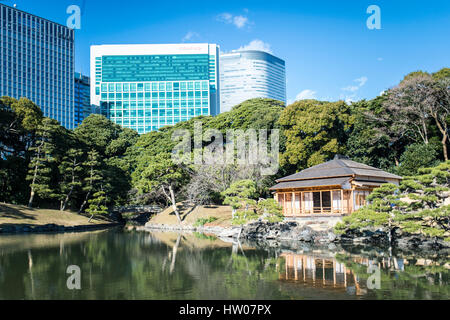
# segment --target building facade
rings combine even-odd
[[[100,107],[103,113],[116,124],[136,130],[140,134],[144,134],[168,125],[173,125],[181,121],[186,121],[194,117],[202,115],[216,115],[220,112],[219,61],[219,47],[214,44],[151,44],[149,45],[103,45],[91,47],[91,104]]]
[[[75,72],[75,78],[74,101],[74,117],[75,127],[78,127],[83,121],[87,117],[95,111],[91,109],[90,98],[90,77],[80,74],[82,73]]]
[[[336,155],[334,160],[309,168],[290,176],[276,180],[277,184],[270,189],[275,193],[275,200],[280,204],[283,209],[283,215],[288,218],[297,217],[304,217],[318,215],[324,216],[331,215],[348,215],[368,204],[368,196],[377,188],[384,184],[391,183],[399,185],[403,178],[401,177],[370,166],[352,161],[344,156]]]
[[[286,103],[286,82],[285,61],[268,53],[260,51],[237,51],[231,53],[221,54],[220,58],[221,104],[221,112],[225,112],[229,111],[235,106],[249,99],[256,98],[266,98],[275,99]]]
[[[8,96],[19,99],[25,97],[31,100],[41,108],[45,116],[59,121],[61,125],[69,129],[74,128],[74,31],[64,26],[2,4],[0,4],[0,19],[1,23],[0,36],[0,96]]]

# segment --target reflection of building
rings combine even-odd
[[[341,156],[336,156],[334,160],[310,168],[293,175],[277,180],[278,184],[270,189],[275,191],[275,197],[283,208],[283,214],[287,217],[299,217],[314,214],[338,214],[340,215],[349,214],[359,209],[367,203],[367,196],[376,188],[386,183],[391,183],[398,184],[402,178],[393,174],[359,163],[350,160]]]
[[[60,122],[60,124],[69,129],[74,128],[74,104],[73,100],[74,76],[74,31],[64,26],[2,4],[0,4],[1,38],[0,63],[0,96],[9,96],[15,98],[27,97],[39,106],[46,117],[52,118]]]
[[[361,288],[361,282],[356,274],[344,265],[333,258],[326,258],[297,254],[284,254],[280,255],[285,259],[285,270],[280,273],[280,280],[286,280],[299,282],[315,287],[341,289],[354,289],[357,295],[364,293],[364,289]],[[362,258],[355,258],[355,262],[365,265],[369,265],[371,263],[368,259]]]
[[[159,45],[104,45],[91,47],[91,105],[100,106],[102,112],[114,122],[124,127],[133,129],[141,134],[156,130],[167,125],[171,125],[202,115],[216,115],[220,111],[218,66],[219,62],[219,47],[214,44],[163,44]]]
[[[90,102],[90,78],[81,74],[77,72],[75,74],[74,106],[75,120],[75,127],[78,127],[83,121],[86,118],[93,113]]]
[[[265,52],[259,51],[237,51],[231,53],[221,54],[220,59],[221,103],[221,112],[225,112],[229,111],[235,106],[247,100],[254,98],[268,98],[278,100],[286,103],[286,84],[285,61]]]

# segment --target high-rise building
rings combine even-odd
[[[235,106],[249,99],[256,98],[266,98],[275,99],[286,103],[286,84],[285,61],[268,53],[260,51],[237,51],[220,55],[220,82],[221,112],[225,112],[229,111]]]
[[[91,104],[100,107],[112,121],[124,127],[131,128],[142,134],[157,130],[162,127],[175,124],[202,115],[215,115],[220,112],[219,85],[219,47],[214,44],[151,44],[147,45],[103,45],[91,47]]]
[[[74,115],[75,127],[78,127],[83,121],[87,117],[94,112],[91,107],[90,100],[90,78],[87,76],[80,74],[82,73],[75,72],[75,78],[74,101]]]
[[[9,96],[15,98],[25,97],[31,100],[41,108],[45,116],[58,120],[63,126],[69,129],[74,128],[74,31],[62,25],[8,6],[0,4],[0,18],[1,24],[0,33],[0,96]]]

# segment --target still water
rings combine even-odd
[[[0,236],[0,299],[203,299],[375,299],[450,299],[450,257],[446,255],[391,254],[375,248],[348,249],[332,246],[319,247],[300,244],[286,244],[276,247],[266,244],[239,243],[225,242],[214,237],[195,233],[189,234],[132,232],[119,229],[98,232],[48,235],[32,235]],[[77,265],[81,272],[81,290],[69,290],[67,286],[67,267]]]

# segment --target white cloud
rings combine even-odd
[[[377,58],[378,61],[382,61],[385,60],[381,57]]]
[[[199,38],[200,36],[199,34],[195,32],[190,31],[183,37],[182,42],[185,42],[190,41],[196,38]]]
[[[296,100],[295,101],[303,100],[308,99],[316,99],[316,96],[317,92],[309,89],[306,89],[301,92],[296,96]]]
[[[350,104],[350,103],[358,101],[357,91],[363,87],[364,86],[365,86],[369,79],[365,76],[362,77],[354,80],[355,81],[352,81],[357,83],[356,85],[352,85],[342,88],[342,91],[349,92],[352,94],[341,94],[340,99],[345,101]]]
[[[268,43],[266,43],[261,40],[257,39],[255,39],[248,44],[244,46],[242,46],[236,51],[255,50],[267,52],[271,54],[273,53],[271,49],[271,45]]]
[[[354,92],[358,91],[361,88],[367,83],[368,79],[368,78],[364,76],[360,78],[354,80],[354,82],[357,82],[357,85],[352,85],[342,88],[343,91]]]
[[[236,16],[233,18],[233,22],[236,27],[241,28],[245,27],[245,26],[248,22],[248,18],[243,16]]]
[[[358,90],[359,90],[360,87],[358,86],[349,86],[341,89],[344,91],[354,92]]]
[[[357,79],[354,81],[359,83],[359,87],[362,87],[367,83],[368,79],[368,78],[364,76],[365,77],[362,77],[358,79]]]
[[[223,13],[218,15],[217,20],[224,23],[231,24],[235,25],[238,29],[241,29],[245,27],[250,23],[248,18],[245,16],[241,15],[237,15],[235,16],[229,13]]]

